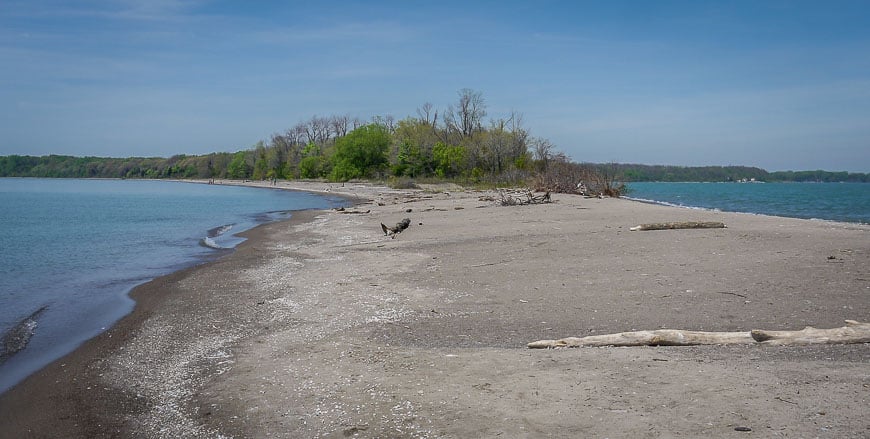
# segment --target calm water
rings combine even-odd
[[[631,198],[679,206],[810,219],[819,219],[860,223],[870,223],[870,184],[862,183],[630,183],[628,197]]]
[[[132,310],[134,302],[126,295],[132,287],[159,276],[219,256],[243,240],[234,234],[264,222],[288,218],[292,210],[335,207],[346,204],[344,200],[296,192],[213,185],[151,181],[19,179],[0,179],[0,331],[5,332],[42,307],[46,307],[36,320],[38,324],[27,347],[0,365],[0,392],[99,333]]]

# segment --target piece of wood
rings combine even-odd
[[[582,337],[569,337],[556,340],[541,340],[529,343],[528,348],[596,347],[607,346],[678,346],[701,345],[750,344],[779,345],[836,344],[870,343],[870,323],[864,323],[846,319],[846,327],[822,329],[810,327],[797,331],[776,331],[754,330],[746,332],[710,332],[667,329],[646,331],[637,331]]]
[[[543,204],[552,202],[550,191],[546,191],[545,195],[535,196],[531,190],[527,190],[519,195],[516,193],[512,194],[504,191],[500,191],[500,198],[501,196],[500,204],[503,206],[511,206],[535,204]],[[522,195],[526,198],[521,198]]]
[[[698,229],[721,228],[726,228],[725,224],[721,222],[703,222],[691,221],[689,222],[678,222],[658,223],[642,224],[638,226],[629,228],[632,231],[667,230],[680,229]]]
[[[773,345],[793,345],[870,343],[870,323],[864,323],[852,320],[846,320],[846,326],[838,328],[826,329],[819,329],[808,326],[802,330],[796,331],[778,331],[756,330],[751,331],[752,338],[757,342]]]
[[[540,340],[528,344],[528,348],[592,347],[613,346],[682,346],[712,344],[746,344],[754,342],[749,332],[708,332],[667,329],[659,330],[637,331],[581,337],[569,337],[556,340]]]

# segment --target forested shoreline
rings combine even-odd
[[[538,188],[566,192],[574,191],[578,182],[583,181],[597,192],[618,192],[622,183],[652,181],[721,182],[725,181],[870,182],[870,174],[822,171],[790,171],[770,172],[756,167],[738,166],[715,166],[693,167],[610,163],[600,164],[574,162],[545,139],[531,136],[520,113],[514,112],[486,121],[486,104],[480,92],[464,88],[458,92],[459,100],[441,112],[428,103],[417,109],[417,115],[398,120],[391,116],[377,117],[365,122],[345,115],[315,116],[238,152],[218,152],[202,155],[176,155],[168,158],[156,157],[80,157],[60,155],[38,156],[0,156],[0,177],[91,178],[254,179],[324,179],[342,181],[361,178],[410,182],[419,179],[451,180],[466,184],[527,184]]]
[[[111,158],[107,157],[82,157],[58,155],[40,156],[0,156],[0,177],[77,178],[168,178],[193,179],[222,178],[254,179],[253,173],[246,172],[250,165],[243,167],[238,164],[242,161],[249,162],[250,151],[242,151],[235,153],[213,153],[205,155],[179,155],[168,158],[150,157]],[[601,164],[583,163],[579,165],[595,168],[616,168],[620,182],[725,182],[746,179],[769,182],[870,182],[870,174],[826,171],[782,171],[770,172],[759,168],[739,166],[716,166],[690,167],[634,164]],[[236,157],[242,157],[236,164],[235,173],[230,171],[228,166]],[[302,178],[295,176],[281,176],[288,179]]]

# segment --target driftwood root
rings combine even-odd
[[[820,329],[809,327],[796,331],[778,331],[756,330],[745,332],[710,332],[667,329],[646,331],[637,331],[582,337],[569,337],[556,340],[541,340],[529,343],[528,348],[598,347],[605,346],[671,346],[749,344],[759,343],[765,345],[849,344],[860,343],[870,343],[870,323],[864,323],[852,320],[846,320],[846,326],[838,328]]]

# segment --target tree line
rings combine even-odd
[[[617,195],[624,189],[623,182],[658,181],[734,181],[753,178],[760,181],[870,181],[870,175],[862,173],[815,171],[768,172],[760,168],[740,166],[685,167],[652,165],[575,163],[546,139],[531,136],[518,111],[487,120],[487,105],[481,93],[470,89],[461,89],[456,102],[441,111],[428,102],[417,109],[416,114],[397,121],[393,116],[378,116],[366,122],[346,115],[314,116],[241,151],[193,155],[178,155],[167,158],[153,157],[110,158],[52,155],[39,157],[15,155],[0,157],[0,177],[254,179],[328,179],[334,181],[357,179],[407,180],[426,179],[452,180],[468,184],[529,184],[539,189],[573,193],[581,180],[590,191]]]
[[[811,171],[783,171],[769,172],[758,167],[736,166],[713,166],[691,167],[631,164],[615,164],[616,170],[624,182],[650,182],[654,181],[669,182],[723,182],[752,180],[770,182],[870,182],[870,174],[866,173],[835,172],[819,170]]]
[[[379,116],[365,122],[345,115],[315,116],[246,149],[233,153],[215,153],[203,155],[178,155],[168,158],[150,157],[112,158],[51,155],[42,157],[16,156],[0,157],[0,176],[41,177],[168,178],[289,179],[325,179],[341,181],[357,178],[432,178],[460,180],[466,182],[516,183],[526,180],[536,171],[533,166],[535,145],[547,144],[547,140],[530,137],[520,113],[514,112],[499,118],[487,119],[487,105],[481,93],[470,89],[459,90],[457,102],[440,111],[428,102],[419,108],[416,116],[398,120],[391,116]]]

